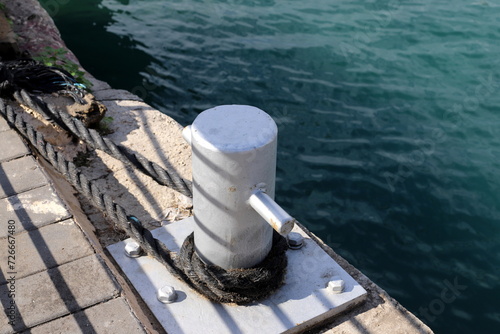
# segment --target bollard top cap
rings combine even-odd
[[[277,139],[277,126],[273,119],[265,112],[255,107],[243,105],[223,105],[206,110],[197,116],[191,127],[192,145],[199,144],[206,148],[216,151],[229,152],[243,152],[264,146]]]

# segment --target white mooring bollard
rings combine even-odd
[[[168,224],[152,231],[154,237],[172,249],[180,245],[190,233],[194,232],[195,251],[204,262],[214,264],[226,269],[248,268],[257,266],[272,250],[273,228],[286,236],[290,251],[286,251],[287,269],[283,284],[278,292],[257,303],[246,305],[229,304],[218,305],[193,290],[175,274],[154,258],[147,256],[133,257],[135,248],[126,244],[129,240],[108,246],[110,252],[165,330],[169,333],[196,333],[200,332],[221,333],[254,333],[257,327],[267,333],[301,333],[311,329],[336,315],[360,304],[366,299],[367,291],[357,282],[298,224],[294,227],[296,221],[274,202],[275,176],[277,149],[277,127],[271,117],[261,110],[250,106],[230,105],[216,107],[202,112],[191,125],[183,131],[183,135],[192,147],[193,195],[194,216],[172,224]],[[288,321],[283,321],[283,313]]]
[[[193,199],[194,217],[195,221],[194,236],[195,249],[199,257],[207,263],[214,264],[226,269],[252,267],[264,259],[272,247],[272,228],[284,235],[289,233],[293,227],[295,220],[274,202],[275,178],[277,147],[277,126],[271,117],[263,111],[255,107],[238,105],[226,105],[207,110],[198,115],[191,126],[186,127],[183,132],[184,137],[192,147]]]

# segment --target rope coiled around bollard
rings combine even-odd
[[[212,300],[221,303],[227,303],[246,304],[264,299],[270,295],[282,285],[286,274],[287,262],[286,251],[288,247],[286,239],[282,236],[273,230],[273,245],[271,250],[264,260],[256,266],[252,268],[240,269],[232,269],[226,270],[218,266],[207,264],[200,259],[194,249],[194,233],[190,234],[184,242],[176,260],[178,267],[182,268],[183,272],[195,288],[198,291]]]
[[[154,258],[167,268],[171,274],[185,282],[195,290],[214,302],[225,303],[247,304],[261,300],[267,297],[282,285],[285,277],[287,264],[286,251],[288,247],[285,238],[273,231],[273,245],[271,251],[261,263],[253,268],[226,270],[217,266],[205,264],[198,256],[194,250],[194,234],[188,236],[178,254],[172,252],[160,241],[154,238],[151,232],[145,228],[137,218],[126,213],[125,209],[113,201],[110,196],[101,192],[95,182],[88,180],[84,174],[80,173],[74,163],[65,159],[50,143],[46,142],[42,135],[15,113],[13,108],[0,99],[0,113],[20,134],[24,136],[39,153],[81,193],[99,209],[118,227],[139,243],[145,252]]]

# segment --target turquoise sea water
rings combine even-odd
[[[437,333],[500,333],[500,61],[500,4],[492,1],[348,1],[318,0],[310,3],[296,0],[187,0],[183,1],[133,0],[50,1],[42,1],[54,18],[70,48],[76,53],[85,68],[114,87],[130,90],[184,125],[190,124],[200,111],[221,104],[247,104],[257,106],[272,115],[279,127],[277,201],[311,230],[424,321]]]

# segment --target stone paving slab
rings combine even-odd
[[[18,311],[14,328],[9,324],[9,319],[4,312],[0,313],[0,334],[18,332],[52,320],[111,299],[117,296],[120,290],[115,281],[96,255],[92,255],[15,281],[15,301]],[[12,300],[8,292],[12,282],[0,286],[0,300],[5,310]],[[84,323],[88,320],[83,316]]]
[[[41,169],[32,156],[26,156],[21,158],[1,163],[0,164],[0,199],[6,197],[10,196],[48,184],[48,180],[41,170]]]
[[[50,185],[44,186],[31,190],[6,198],[0,199],[0,222],[6,222],[13,219],[16,223],[15,228],[16,233],[20,233],[28,230],[33,230],[42,226],[67,219],[72,216]],[[7,229],[3,227],[0,231],[0,238],[7,237]]]
[[[26,155],[30,153],[30,152],[24,143],[18,135],[12,130],[8,130],[6,131],[0,132],[0,143],[2,143],[2,150],[0,150],[0,162],[6,161],[21,157]]]
[[[130,308],[123,298],[118,298],[92,307],[85,310],[50,322],[31,329],[30,331],[23,332],[23,334],[44,334],[73,333],[71,334],[85,333],[114,334],[119,333],[134,334],[145,333],[138,321],[130,312]]]
[[[90,245],[79,228],[72,219],[65,221],[49,225],[39,229],[26,233],[19,234],[15,236],[15,246],[19,250],[16,255],[15,267],[17,272],[16,280],[68,262],[93,254],[94,252]],[[0,284],[8,283],[5,279],[9,277],[7,266],[1,266],[0,271],[4,277],[0,273]],[[0,250],[7,250],[9,243],[7,237],[0,240]],[[0,264],[8,263],[8,256],[7,252],[0,252]]]

